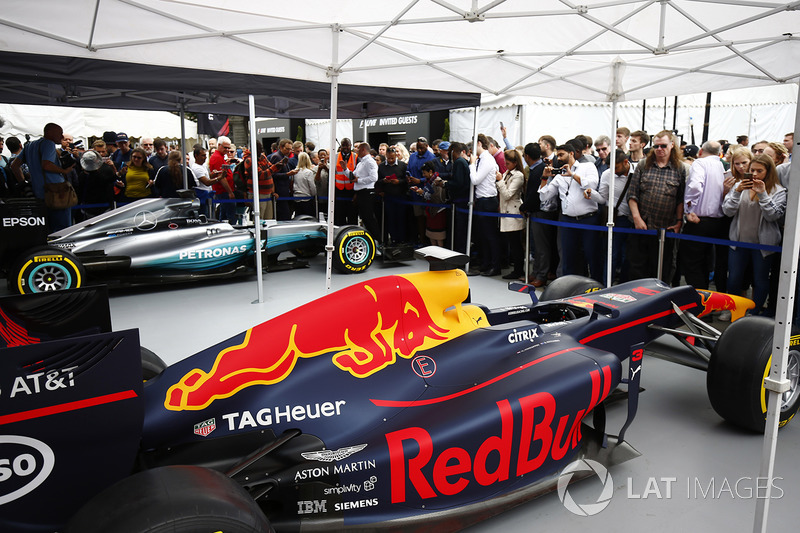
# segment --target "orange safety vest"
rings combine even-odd
[[[355,184],[350,181],[349,174],[345,172],[345,167],[341,164],[343,163],[341,152],[339,152],[337,156],[337,160],[335,176],[335,185],[338,190],[353,190]],[[350,171],[354,171],[356,160],[356,155],[351,152],[346,164],[346,168]]]

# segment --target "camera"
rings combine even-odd
[[[565,169],[563,166],[557,168],[553,167],[551,171],[552,175],[558,175],[563,174],[565,173]]]

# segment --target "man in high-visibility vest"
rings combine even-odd
[[[351,142],[349,138],[345,138],[341,141],[339,154],[337,154],[335,170],[335,210],[334,223],[339,226],[350,224],[357,224],[357,212],[353,203],[354,191],[354,184],[350,177],[351,173],[355,168],[357,161],[357,156],[351,150]]]

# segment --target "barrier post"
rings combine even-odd
[[[659,231],[659,246],[658,261],[657,278],[662,280],[663,268],[664,251],[665,243],[665,236],[666,230],[662,227]]]
[[[455,235],[455,231],[456,227],[455,226],[456,206],[455,202],[452,202],[451,217],[451,228],[450,237],[451,245],[450,249],[453,250],[455,249],[454,244]]]
[[[524,274],[525,284],[529,283],[529,274],[530,270],[529,266],[530,258],[530,216],[526,214],[523,217],[525,221],[525,255],[524,268],[525,272]]]
[[[385,196],[381,196],[381,202],[382,206],[381,211],[381,238],[384,244],[384,246],[387,241],[387,237],[385,227],[385,204],[386,206]]]

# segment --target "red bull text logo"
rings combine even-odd
[[[241,344],[224,349],[218,354],[211,370],[192,369],[167,391],[165,407],[173,411],[204,409],[216,399],[226,398],[249,386],[274,384],[282,381],[292,372],[298,360],[332,353],[332,361],[335,366],[357,378],[365,378],[396,362],[397,357],[410,358],[420,350],[429,349],[477,328],[479,323],[486,325],[485,315],[478,307],[461,307],[468,294],[469,287],[465,275],[459,271],[444,271],[380,278],[349,287],[266,322],[247,331]]]
[[[508,399],[497,401],[501,422],[500,435],[494,435],[485,439],[474,454],[458,446],[435,451],[435,444],[429,432],[421,427],[412,427],[386,434],[390,462],[392,503],[405,503],[409,497],[409,489],[424,499],[456,495],[474,483],[484,486],[506,481],[512,476],[522,476],[540,468],[548,458],[559,462],[569,451],[578,447],[581,440],[580,424],[582,419],[610,393],[611,369],[607,367],[591,371],[592,393],[589,405],[573,414],[566,414],[556,419],[557,407],[556,399],[549,392],[540,392],[517,399],[521,412],[521,421],[515,419],[511,403]],[[493,471],[489,471],[487,464],[497,465]]]

